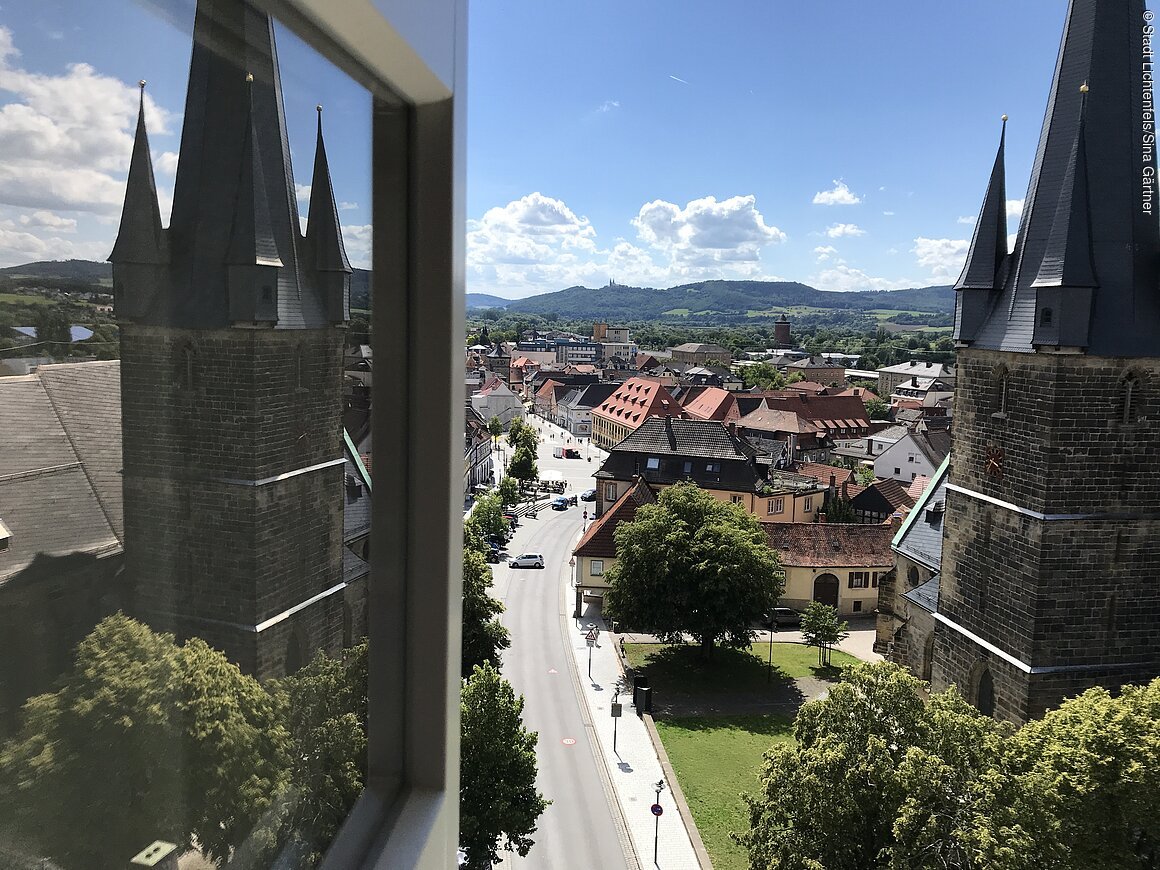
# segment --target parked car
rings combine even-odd
[[[509,510],[505,510],[503,514],[504,518],[509,522],[512,527],[515,527],[519,525],[519,516],[513,511]]]
[[[588,502],[595,501],[596,497],[596,489],[588,489],[583,492],[579,495],[580,500]]]
[[[568,496],[564,495],[557,495],[552,500],[552,510],[557,511],[564,511],[568,510]]]
[[[787,607],[776,607],[771,613],[766,615],[766,622],[773,627],[780,628],[795,628],[800,627],[802,619],[802,613]]]
[[[565,448],[563,452],[563,458],[570,459],[577,459],[581,458],[579,450],[572,448]]]
[[[530,567],[544,569],[544,558],[542,554],[536,553],[526,553],[513,558],[509,563],[509,567],[514,568]]]

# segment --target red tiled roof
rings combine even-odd
[[[836,485],[840,487],[844,481],[854,485],[857,479],[855,473],[849,469],[826,465],[819,463],[799,463],[793,471],[798,474],[815,478],[820,483],[824,486],[828,486],[831,474],[834,476]]]
[[[906,487],[898,481],[891,478],[884,478],[875,481],[871,486],[876,489],[892,506],[896,510],[912,507],[915,500],[910,498]]]
[[[634,422],[650,416],[680,416],[681,408],[665,387],[655,381],[642,378],[631,378],[623,383],[608,399],[592,412],[612,419],[623,420],[631,416]]]
[[[740,419],[739,425],[746,428],[771,432],[784,432],[800,434],[814,434],[818,432],[817,427],[793,411],[776,410],[765,407],[760,407]]]
[[[890,544],[896,529],[890,524],[872,525],[817,523],[788,523],[762,522],[771,549],[778,551],[783,565],[792,567],[843,568],[891,568],[894,560]]]
[[[573,551],[573,555],[579,556],[603,558],[615,558],[616,554],[614,535],[616,527],[622,522],[631,522],[637,510],[641,505],[656,502],[656,495],[645,481],[639,479],[636,484],[628,489],[616,502],[607,509],[603,516],[592,523]]]
[[[685,410],[690,416],[700,419],[720,421],[735,420],[740,419],[736,401],[732,393],[721,388],[713,387],[706,387],[691,401],[685,406]]]

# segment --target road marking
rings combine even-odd
[[[561,740],[562,744],[566,746],[572,746],[576,744],[576,739],[568,737]]]
[[[554,668],[549,668],[547,672],[547,673],[551,675],[558,674],[558,670]]]

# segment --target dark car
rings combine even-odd
[[[766,615],[766,623],[772,627],[781,628],[797,628],[801,626],[802,614],[798,611],[785,607],[776,607],[771,613]]]
[[[568,497],[563,495],[558,495],[553,498],[551,502],[551,508],[554,510],[565,510],[569,507],[570,501]]]
[[[596,497],[596,489],[588,489],[581,493],[579,497],[581,501],[595,501]]]

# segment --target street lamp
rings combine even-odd
[[[653,808],[655,822],[654,835],[654,865],[659,866],[658,856],[659,844],[659,821],[661,813],[661,808],[659,802],[661,792],[665,789],[665,783],[662,778],[653,786],[656,793],[656,801]]]

